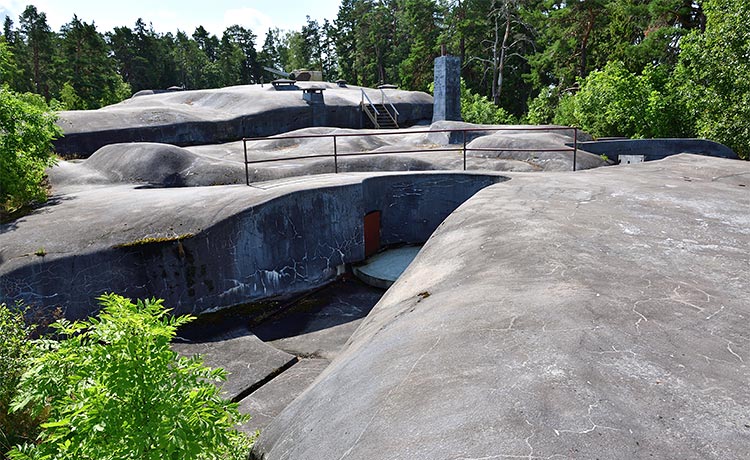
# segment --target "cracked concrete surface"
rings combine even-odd
[[[61,308],[68,318],[78,318],[94,313],[93,299],[105,292],[116,292],[133,298],[160,297],[178,314],[205,312],[273,297],[304,292],[336,279],[342,265],[364,259],[363,216],[371,209],[382,209],[382,244],[418,243],[427,239],[448,214],[479,189],[506,179],[498,174],[446,173],[341,174],[289,179],[254,187],[232,186],[173,188],[146,188],[136,185],[93,186],[61,193],[58,200],[0,229],[0,302],[22,300],[40,309]],[[42,247],[45,256],[34,255]]]
[[[185,355],[202,354],[205,363],[213,367],[223,367],[227,372],[227,379],[222,386],[225,396],[240,402],[240,411],[251,415],[251,420],[240,427],[243,432],[252,433],[268,424],[318,376],[345,345],[352,333],[383,294],[382,290],[365,285],[357,280],[344,278],[295,300],[272,317],[256,324],[246,308],[229,309],[209,315],[203,315],[179,330],[179,343],[173,343],[173,349]]]
[[[742,459],[750,456],[750,371],[747,364],[750,354],[748,278],[750,271],[750,192],[745,181],[750,163],[681,154],[662,161],[574,173],[510,174],[512,180],[484,189],[456,210],[431,237],[410,267],[379,302],[331,365],[263,431],[252,455],[265,459],[496,459],[607,458]]]
[[[58,123],[66,135],[55,142],[55,149],[60,154],[86,157],[105,145],[127,142],[162,142],[180,146],[214,144],[249,137],[265,136],[318,125],[358,128],[363,127],[363,115],[359,106],[363,89],[373,101],[380,100],[380,90],[351,86],[344,89],[327,82],[298,82],[299,87],[325,87],[324,110],[315,110],[302,99],[302,91],[275,91],[271,85],[250,85],[201,90],[140,94],[122,102],[96,110],[61,112]],[[422,92],[397,90],[388,90],[389,97],[398,110],[401,127],[432,118],[432,96]]]
[[[57,192],[74,191],[94,185],[126,183],[136,183],[151,187],[192,187],[235,184],[256,183],[290,177],[332,173],[335,169],[333,156],[333,137],[313,137],[289,140],[288,136],[337,136],[338,172],[450,170],[463,170],[462,145],[447,130],[485,128],[480,125],[443,121],[432,125],[396,130],[361,130],[324,127],[302,129],[283,134],[272,140],[247,142],[247,157],[250,162],[246,179],[244,148],[242,141],[186,147],[154,142],[112,143],[99,149],[86,159],[63,162],[50,170],[50,181]],[[512,171],[572,171],[572,131],[554,131],[555,127],[531,127],[535,131],[473,131],[468,133],[473,139],[466,148],[499,149],[491,151],[467,151],[467,170]],[[579,150],[576,161],[577,169],[590,169],[608,164],[600,157]],[[578,132],[578,139],[589,138],[584,133]],[[383,153],[394,151],[416,151],[412,153]],[[530,149],[526,151],[502,150],[508,149]],[[569,149],[562,153],[553,149]],[[368,155],[369,151],[379,155]]]
[[[75,171],[75,163],[62,167],[63,185],[50,204],[0,230],[0,299],[28,296],[36,303],[57,306],[67,290],[88,302],[103,288],[134,296],[173,296],[167,305],[187,311],[203,311],[308,281],[348,259],[360,257],[360,219],[366,210],[402,208],[390,216],[383,214],[383,243],[422,241],[437,228],[415,261],[358,328],[330,366],[303,390],[312,373],[300,367],[301,380],[276,383],[301,394],[266,427],[255,449],[256,458],[330,459],[491,458],[630,458],[747,459],[750,442],[748,287],[750,232],[749,163],[681,154],[659,162],[569,173],[507,173],[507,182],[497,175],[442,173],[320,175],[241,186],[151,188],[136,184],[112,184],[96,171]],[[335,222],[341,232],[320,231],[291,254],[285,241],[297,241],[316,220],[281,211],[297,206],[348,217]],[[280,342],[291,351],[324,356],[314,348],[301,348],[291,340]],[[266,424],[281,405],[262,406]],[[483,189],[439,224],[464,198]],[[427,197],[440,205],[441,212],[424,205]],[[33,254],[44,247],[46,256]]]

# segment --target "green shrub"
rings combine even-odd
[[[560,96],[555,109],[554,123],[564,125],[578,126],[596,138],[607,136],[623,136],[637,138],[680,137],[689,136],[692,131],[692,125],[682,98],[665,66],[646,67],[640,75],[627,70],[622,62],[612,61],[607,63],[603,69],[591,72],[586,78],[579,80],[580,87],[575,94],[568,93]],[[544,108],[543,99],[536,104]],[[552,107],[554,101],[546,104]]]
[[[494,125],[509,124],[515,121],[511,115],[501,107],[496,106],[494,103],[484,96],[472,92],[461,79],[461,114],[464,121],[469,123],[480,124],[489,124]]]
[[[576,116],[576,96],[568,92],[567,92],[559,96],[559,97],[554,116],[552,120],[554,124],[565,126],[575,126],[579,127],[582,126],[577,117]]]
[[[61,131],[54,123],[56,116],[51,112],[41,96],[28,93],[22,94],[16,93],[5,87],[0,87],[0,212],[11,212],[34,201],[44,201],[46,197],[46,190],[43,183],[45,169],[56,162],[52,152],[52,140],[60,136]]]
[[[34,328],[27,325],[24,319],[24,310],[20,304],[10,308],[0,303],[0,458],[7,458],[3,455],[14,446],[18,444],[34,440],[38,433],[39,419],[33,417],[26,411],[9,412],[10,404],[16,393],[16,388],[26,368],[26,360],[31,349],[30,338]]]
[[[13,410],[31,409],[36,414],[46,411],[48,415],[38,442],[26,444],[9,453],[13,460],[113,459],[239,459],[247,456],[252,440],[235,430],[235,425],[248,419],[238,413],[237,404],[223,399],[214,383],[225,379],[225,371],[206,368],[199,357],[182,358],[169,348],[178,327],[192,320],[190,316],[172,317],[159,300],[139,301],[135,304],[120,295],[108,294],[99,298],[103,309],[97,317],[75,322],[60,320],[50,326],[62,340],[39,340],[12,405]]]
[[[529,100],[528,106],[528,110],[524,122],[535,125],[543,125],[552,123],[555,115],[555,111],[558,101],[558,97],[553,89],[548,87],[543,89],[535,98]]]
[[[628,71],[621,62],[608,62],[602,71],[593,71],[584,79],[580,81],[580,90],[574,95],[574,115],[582,129],[595,137],[610,136],[633,136],[638,130],[638,125],[642,120],[648,95],[638,83],[638,79],[636,75]]]
[[[678,86],[697,135],[723,143],[731,148],[742,158],[750,159],[750,79],[750,58],[750,36],[747,25],[750,20],[750,0],[705,0],[703,6],[706,16],[705,34],[694,31],[687,35],[681,43],[682,50],[674,76],[674,85]]]

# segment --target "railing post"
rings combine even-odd
[[[467,169],[466,149],[466,131],[464,130],[462,131],[463,137],[463,149],[462,147],[463,155],[463,170],[466,171]]]
[[[243,138],[244,158],[245,167],[246,185],[250,186],[249,181],[249,170],[247,152],[247,146],[246,142],[247,142],[246,138]]]
[[[578,145],[577,138],[577,127],[573,127],[574,133],[574,142],[573,163],[573,171],[576,171],[577,151],[577,143]]]
[[[334,170],[337,175],[338,172],[337,151],[337,136],[333,135],[334,158]]]

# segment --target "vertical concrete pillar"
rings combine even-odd
[[[460,77],[461,63],[459,57],[444,55],[435,59],[434,64],[434,97],[433,122],[444,120],[448,120],[461,121],[460,88]]]
[[[327,126],[327,110],[323,95],[324,88],[313,87],[303,89],[303,98],[311,108],[311,126],[316,127]]]

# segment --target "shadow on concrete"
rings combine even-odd
[[[45,202],[37,205],[24,207],[11,214],[4,214],[0,215],[0,234],[16,230],[19,224],[24,221],[25,217],[55,206],[65,201],[69,201],[75,198],[68,196],[64,196],[54,195]],[[0,263],[2,263],[1,258]]]
[[[219,311],[202,315],[192,322],[179,329],[177,341],[198,343],[222,341],[250,334],[254,334],[264,342],[271,342],[316,332],[353,322],[365,317],[383,294],[384,290],[368,286],[356,279],[339,279],[320,289],[288,301],[273,300]],[[267,311],[275,311],[270,317]]]
[[[352,279],[344,279],[335,282],[316,292],[300,300],[289,308],[259,325],[252,328],[252,332],[262,340],[269,342],[305,335],[332,328],[358,320],[366,316],[386,291],[366,285],[358,280]]]

